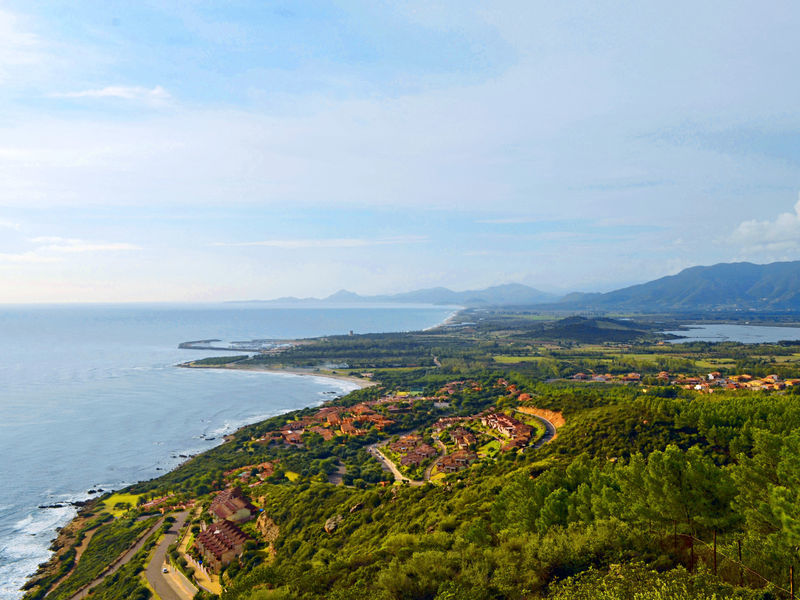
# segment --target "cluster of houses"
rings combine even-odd
[[[201,555],[206,566],[217,572],[223,567],[242,554],[244,545],[251,538],[240,529],[236,524],[247,522],[256,516],[258,509],[250,503],[239,488],[231,488],[218,493],[211,502],[208,510],[217,519],[195,537],[195,546]]]
[[[459,450],[442,457],[437,464],[437,468],[440,472],[449,473],[456,472],[467,467],[471,463],[477,459],[477,453],[467,450]]]
[[[479,392],[483,390],[479,383],[472,380],[456,380],[448,383],[437,392],[437,396],[448,396],[458,392],[467,390]]]
[[[435,434],[452,427],[450,434],[451,438],[460,451],[466,451],[477,442],[476,435],[459,424],[478,421],[486,427],[495,431],[509,439],[501,448],[502,451],[516,450],[524,447],[529,444],[534,432],[534,428],[510,416],[500,412],[492,410],[472,417],[445,417],[438,420],[432,427]],[[523,394],[520,398],[527,395]]]
[[[502,446],[501,450],[505,451],[523,448],[529,443],[534,432],[534,428],[506,414],[492,410],[480,415],[480,422],[486,427],[496,431],[511,439]]]
[[[715,388],[734,390],[740,389],[757,390],[782,390],[795,385],[800,385],[800,379],[790,379],[782,380],[779,376],[774,374],[763,377],[755,377],[749,374],[743,374],[724,376],[718,371],[711,372],[704,376],[699,376],[679,374],[675,375],[671,374],[667,371],[662,371],[655,377],[662,385],[674,385],[687,389],[710,392]],[[626,375],[596,374],[578,373],[571,378],[577,381],[616,383],[641,383],[643,377],[638,373],[630,373]]]
[[[663,371],[657,376],[660,381],[680,386],[685,389],[693,389],[699,391],[713,392],[713,388],[719,388],[731,390],[743,389],[754,390],[781,390],[800,384],[800,379],[792,379],[782,380],[779,376],[774,374],[763,377],[755,377],[749,374],[732,375],[725,377],[718,371],[711,372],[704,377],[699,377],[679,375],[673,377],[667,372]]]
[[[235,468],[224,472],[224,477],[229,478],[234,477],[242,484],[248,484],[252,487],[262,482],[274,474],[274,466],[272,462],[264,462],[257,464],[253,464]]]
[[[457,447],[461,450],[466,450],[473,446],[477,441],[476,435],[470,431],[462,427],[456,427],[450,431],[450,436]]]
[[[270,432],[258,440],[263,443],[278,442],[298,446],[303,444],[303,435],[307,433],[316,433],[327,441],[338,435],[346,435],[357,436],[366,434],[369,429],[373,427],[380,431],[393,424],[393,420],[374,410],[371,405],[375,405],[378,401],[361,402],[351,407],[330,406],[321,408],[315,413],[284,424],[279,430]]]
[[[633,372],[622,375],[613,375],[608,373],[604,374],[588,374],[580,372],[574,375],[571,379],[578,381],[583,381],[607,383],[611,383],[615,382],[622,383],[639,383],[642,377],[640,373]]]
[[[172,510],[181,510],[193,507],[196,502],[195,500],[183,501],[177,501],[177,497],[173,494],[169,494],[161,497],[154,498],[138,506],[139,509],[145,511],[150,511],[157,509],[163,514]]]
[[[430,445],[424,442],[420,435],[412,434],[402,436],[399,440],[388,445],[389,449],[397,454],[401,455],[400,464],[404,466],[411,466],[415,467],[438,455],[438,452]]]
[[[415,402],[431,402],[438,407],[446,407],[448,397],[454,393],[467,390],[474,391],[481,391],[481,384],[471,380],[458,380],[446,384],[433,396],[423,396],[421,392],[398,391],[375,400],[365,401],[350,407],[334,406],[324,406],[312,415],[305,416],[285,424],[277,431],[270,432],[256,441],[267,443],[275,442],[298,446],[302,445],[304,433],[318,433],[326,441],[333,439],[336,435],[363,436],[372,428],[382,431],[394,423],[392,416],[411,411]]]
[[[463,422],[467,422],[473,420],[473,417],[442,417],[435,422],[432,426],[433,433],[439,433],[452,426]]]

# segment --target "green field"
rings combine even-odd
[[[102,502],[106,511],[113,515],[115,518],[120,516],[126,512],[129,508],[122,508],[117,505],[128,504],[131,508],[135,508],[142,494],[121,493],[115,493],[107,499]]]
[[[499,440],[494,439],[480,447],[477,452],[479,457],[492,457],[499,452],[501,445]]]
[[[517,356],[501,355],[497,355],[493,357],[494,362],[505,364],[512,364],[526,362],[535,362],[549,359],[549,357],[531,356]]]

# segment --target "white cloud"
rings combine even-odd
[[[750,220],[742,222],[734,231],[731,239],[746,250],[757,251],[784,251],[800,248],[800,198],[794,207],[794,212],[781,213],[776,219],[769,221]]]
[[[33,252],[25,252],[23,253],[0,253],[0,264],[20,264],[49,263],[61,261],[60,257],[46,256]]]
[[[235,247],[269,247],[285,249],[330,248],[351,248],[371,246],[416,243],[425,241],[427,238],[423,236],[403,236],[398,237],[379,239],[349,238],[309,239],[279,239],[247,242],[215,243],[214,246]]]
[[[8,220],[0,219],[0,229],[5,229],[20,230],[21,226],[19,223],[13,222]]]
[[[141,247],[128,243],[98,243],[88,242],[78,239],[46,236],[33,238],[30,241],[37,244],[46,244],[37,248],[37,251],[45,252],[66,253],[73,253],[107,251],[124,251],[141,250]]]
[[[543,219],[531,217],[510,217],[508,218],[484,219],[475,221],[476,223],[483,224],[528,224],[541,222]]]
[[[0,10],[0,82],[8,81],[17,70],[40,64],[44,59],[41,49],[41,42],[37,35],[22,31],[21,19],[13,14]]]
[[[140,102],[153,106],[166,104],[171,100],[172,96],[161,86],[156,86],[152,88],[148,88],[139,86],[109,86],[102,88],[70,92],[54,93],[49,96],[56,98],[83,99],[81,98],[100,99],[106,98],[119,99]]]

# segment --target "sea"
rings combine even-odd
[[[184,456],[204,451],[222,442],[221,437],[241,426],[299,408],[316,405],[357,388],[354,383],[327,378],[263,372],[176,368],[176,364],[226,352],[178,349],[180,342],[214,338],[227,342],[257,339],[291,339],[339,334],[420,330],[439,324],[454,312],[454,307],[400,306],[300,308],[253,304],[190,305],[52,305],[0,306],[0,575],[0,600],[21,599],[20,586],[50,554],[48,548],[58,529],[76,514],[71,504],[56,508],[41,508],[91,498],[91,491],[118,489],[133,482],[153,478],[178,465]]]

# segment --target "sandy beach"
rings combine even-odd
[[[184,368],[211,369],[218,369],[248,371],[280,373],[293,375],[317,377],[346,381],[357,385],[361,388],[365,388],[377,385],[377,383],[366,379],[353,376],[326,371],[322,371],[313,369],[304,369],[295,367],[287,368],[251,364],[243,365],[233,363],[226,365],[200,365],[189,362],[177,365]]]

